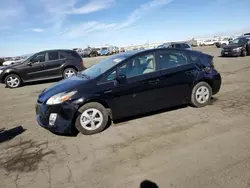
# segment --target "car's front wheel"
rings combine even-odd
[[[73,68],[66,68],[63,73],[63,77],[66,78],[68,78],[76,75],[77,73],[77,71]]]
[[[108,112],[104,106],[99,103],[95,102],[91,102],[82,106],[78,111],[79,113],[76,119],[75,126],[79,132],[80,132],[85,135],[90,135],[98,133],[104,130],[108,123],[109,117]]]
[[[193,88],[191,96],[191,104],[196,107],[202,107],[207,106],[212,96],[212,89],[208,83],[204,82],[198,82]]]
[[[5,83],[8,88],[16,88],[20,86],[22,81],[21,82],[21,78],[16,74],[9,74],[11,75],[7,75],[5,79]]]
[[[244,49],[243,48],[241,55],[243,57],[247,56],[247,51]]]

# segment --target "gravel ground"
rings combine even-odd
[[[89,136],[79,135],[75,137],[57,136],[38,126],[35,120],[35,104],[37,97],[42,90],[50,86],[53,82],[31,84],[17,89],[8,89],[0,84],[0,115],[0,128],[5,127],[8,131],[14,128],[22,133],[13,138],[13,132],[8,133],[10,140],[6,140],[6,132],[0,133],[0,188],[47,188],[86,188],[139,187],[141,182],[146,179],[153,181],[161,188],[172,188],[176,187],[191,188],[208,188],[212,187],[237,188],[250,187],[250,144],[249,140],[250,132],[250,83],[249,79],[250,71],[250,57],[226,58],[218,57],[221,51],[214,47],[204,47],[199,49],[215,56],[215,66],[221,72],[223,81],[221,91],[215,97],[209,106],[199,109],[187,107],[171,110],[156,114],[115,124],[100,134]],[[85,63],[90,66],[102,58],[83,59]]]

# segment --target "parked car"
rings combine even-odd
[[[19,58],[13,58],[11,59],[2,63],[4,64],[2,65],[6,66],[13,65],[21,62],[23,60]]]
[[[119,52],[122,53],[120,52],[125,52],[125,48],[121,47],[123,48],[120,48]]]
[[[11,88],[15,88],[19,87],[23,83],[44,80],[59,78],[65,78],[70,77],[74,75],[79,71],[85,70],[82,59],[78,53],[72,50],[49,50],[47,51],[43,51],[35,54],[18,64],[8,66],[0,68],[0,82],[5,83],[7,87]]]
[[[102,56],[106,56],[111,54],[113,52],[109,50],[111,49],[107,47],[102,47],[100,50],[100,55]]]
[[[95,48],[98,54],[99,57],[100,54],[100,50],[102,49],[98,48]]]
[[[119,48],[116,46],[114,46],[112,50],[112,54],[116,54],[119,53]]]
[[[202,44],[200,45],[203,46],[211,46],[215,44],[216,42],[216,40],[210,39],[208,40],[204,40]]]
[[[182,42],[183,43],[173,42],[168,42],[170,43],[165,43],[161,45],[160,45],[156,48],[174,48],[187,49],[192,50],[192,48],[189,44]]]
[[[229,45],[223,46],[223,49],[221,51],[221,56],[243,56],[250,55],[250,36],[244,36],[237,38],[232,41],[231,41]]]
[[[218,42],[215,43],[216,47],[218,47],[219,48],[229,44],[229,42],[233,40],[233,38],[225,37],[227,38],[224,38]]]
[[[0,58],[0,66],[2,66],[5,60],[3,59],[5,58]]]
[[[85,48],[83,51],[82,56],[85,57],[94,57],[98,56],[98,51],[94,48]]]
[[[75,76],[61,81],[49,88],[45,90],[39,95],[36,105],[36,117],[39,125],[53,132],[65,134],[77,129],[83,134],[89,135],[103,131],[110,120],[118,120],[122,118],[184,104],[191,104],[196,107],[203,107],[208,105],[212,96],[219,92],[221,83],[221,77],[214,67],[213,60],[213,56],[208,55],[201,52],[181,49],[174,49],[164,48],[160,49],[156,49],[132,51],[118,54],[109,57],[94,65]]]

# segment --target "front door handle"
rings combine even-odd
[[[107,93],[111,93],[113,91],[111,90],[107,90],[103,92],[106,94]]]
[[[156,80],[150,80],[149,83],[152,84],[158,84],[160,80],[158,79],[154,79]]]

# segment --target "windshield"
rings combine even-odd
[[[246,38],[238,38],[234,40],[230,43],[233,44],[238,44],[245,43],[246,42]]]
[[[85,75],[85,76],[90,78],[91,79],[95,78],[106,72],[108,70],[119,63],[120,62],[126,58],[123,56],[116,56],[114,57],[110,57],[101,61],[98,63],[81,72],[81,75]]]
[[[109,48],[103,47],[105,48],[101,48],[101,50],[107,50]]]

